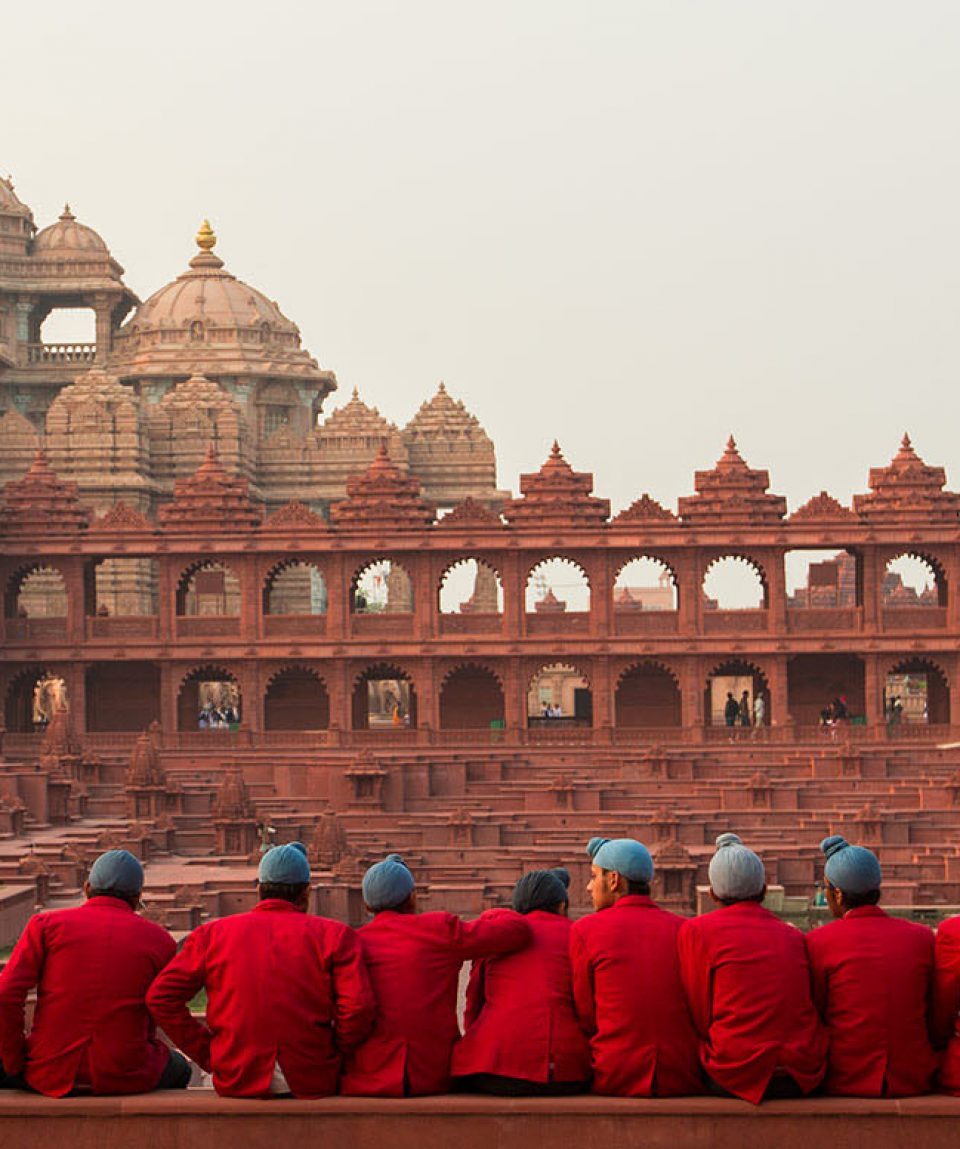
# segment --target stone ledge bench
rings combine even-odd
[[[123,1149],[131,1145],[160,1149],[265,1149],[322,1145],[327,1149],[489,1149],[673,1149],[817,1149],[822,1146],[850,1149],[955,1149],[960,1143],[960,1098],[934,1096],[901,1100],[818,1099],[771,1102],[755,1107],[741,1101],[704,1098],[647,1101],[589,1096],[551,1100],[448,1096],[401,1100],[334,1098],[311,1101],[284,1099],[257,1101],[224,1100],[207,1090],[190,1090],[185,1093],[141,1095],[124,1098],[73,1098],[56,1101],[27,1094],[0,1093],[0,1144],[25,1149]]]

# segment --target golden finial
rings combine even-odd
[[[200,249],[205,252],[210,252],[216,246],[217,238],[208,220],[204,219],[201,224],[195,238],[195,242]]]

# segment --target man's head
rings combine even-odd
[[[260,900],[279,899],[290,902],[305,911],[308,904],[311,872],[303,843],[295,842],[270,848],[262,856],[258,872],[258,895]]]
[[[86,897],[110,896],[126,902],[136,909],[139,905],[144,882],[144,872],[140,861],[127,850],[115,849],[101,854],[92,864],[84,890]]]
[[[536,870],[524,874],[515,886],[512,897],[512,907],[517,913],[526,914],[538,910],[567,915],[569,900],[568,890],[570,879],[569,872],[561,867],[548,870]]]
[[[362,894],[365,905],[368,911],[375,914],[387,910],[408,913],[416,913],[415,879],[399,854],[390,854],[367,870],[362,881]]]
[[[823,840],[820,847],[826,858],[824,873],[827,902],[834,917],[840,918],[849,910],[866,905],[876,905],[880,899],[882,873],[879,861],[874,853],[867,848],[850,845],[842,836],[834,835]]]
[[[715,901],[727,905],[744,901],[762,902],[766,889],[764,866],[758,855],[744,845],[736,833],[724,833],[716,838],[716,852],[709,866],[711,893]]]
[[[607,908],[626,895],[648,895],[654,872],[654,865],[650,853],[642,843],[633,839],[609,839],[594,836],[587,845],[587,853],[592,859],[591,876],[587,889],[591,896],[595,911]]]

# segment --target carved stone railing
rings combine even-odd
[[[588,634],[590,629],[590,614],[586,612],[552,612],[550,613],[527,613],[526,618],[526,630],[530,636],[543,635]]]
[[[410,613],[371,612],[351,615],[351,633],[354,637],[399,638],[407,638],[413,636],[414,616]]]
[[[63,639],[68,621],[63,617],[46,617],[24,618],[19,617],[5,619],[5,634],[7,641],[46,639]]]
[[[703,632],[708,635],[713,634],[735,634],[739,632],[754,632],[766,630],[768,625],[768,610],[761,608],[759,609],[727,610],[705,611],[703,615]]]
[[[906,606],[902,607],[885,607],[882,613],[882,626],[885,631],[916,631],[943,630],[946,626],[946,608],[931,606]]]
[[[292,614],[290,615],[264,615],[263,620],[263,633],[265,638],[325,635],[327,623],[325,614],[310,615]]]
[[[789,633],[806,632],[826,632],[860,630],[861,609],[854,607],[831,608],[827,607],[815,607],[813,608],[790,608],[786,611],[787,629]]]
[[[157,616],[93,616],[86,619],[86,633],[88,639],[145,638],[157,638],[159,621]]]
[[[97,345],[93,343],[32,343],[26,345],[26,359],[28,364],[63,365],[68,366],[72,365],[93,364],[96,358]]]
[[[483,613],[467,613],[440,614],[440,635],[490,634],[499,634],[502,628],[502,618],[501,614]]]
[[[177,637],[234,637],[240,635],[240,618],[236,616],[179,616],[176,620],[176,627]]]
[[[678,627],[678,611],[633,610],[615,609],[613,615],[615,636],[676,634]]]

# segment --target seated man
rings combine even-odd
[[[881,869],[877,856],[863,847],[851,846],[841,836],[832,836],[820,843],[827,860],[824,869],[827,903],[836,920],[806,935],[816,1003],[828,1027],[830,1044],[825,1090],[829,1094],[868,1097],[902,1097],[930,1092],[938,1061],[928,1032],[928,1011],[933,982],[934,936],[928,927],[890,917],[879,908]]]
[[[175,953],[175,943],[164,928],[137,915],[145,875],[138,859],[125,850],[110,850],[95,860],[84,888],[86,900],[82,906],[36,914],[29,921],[0,978],[0,1058],[9,1086],[21,1086],[57,1098],[79,1090],[102,1094],[130,1094],[168,1088],[186,1088],[191,1072],[188,1062],[158,1039],[144,999],[151,982]],[[39,991],[30,1037],[24,1037],[26,995],[35,985]]]
[[[520,951],[474,961],[468,986],[465,1016],[466,1035],[455,1046],[452,1071],[460,1089],[510,1096],[556,1096],[586,1091],[591,1075],[589,1045],[579,1026],[572,997],[569,946],[571,924],[567,916],[569,873],[560,869],[529,871],[517,882],[512,899],[513,910],[524,916],[531,932],[531,942]]]
[[[448,912],[417,913],[414,877],[399,856],[394,854],[367,870],[361,887],[365,906],[375,917],[358,931],[377,1002],[376,1022],[370,1036],[347,1060],[340,1088],[343,1094],[395,1097],[442,1093],[449,1089],[451,1054],[459,1033],[457,1018],[458,979],[463,962],[513,952],[528,943],[530,928],[520,915],[509,911],[490,911],[469,924]]]
[[[264,854],[259,865],[258,904],[251,911],[204,923],[188,936],[182,949],[153,984],[148,995],[149,1008],[168,1036],[213,1076],[215,1090],[223,1096],[256,1097],[291,1093],[300,1098],[335,1094],[341,1054],[349,1051],[369,1032],[375,1005],[355,932],[343,924],[307,914],[311,873],[304,849],[299,843],[273,847]],[[207,993],[206,1025],[191,1015],[187,1003],[204,986]]]
[[[717,850],[709,866],[711,896],[720,909],[683,922],[678,937],[681,973],[695,1027],[700,1035],[700,1059],[715,1092],[734,1095],[757,1104],[765,1097],[785,1097],[805,1095],[818,1086],[826,1071],[827,1035],[812,1002],[809,967],[803,934],[761,906],[766,890],[764,867],[759,857],[743,845],[737,834],[725,833],[716,838]]]
[[[624,1096],[663,1097],[703,1092],[697,1053],[697,1040],[687,1007],[680,975],[676,939],[683,919],[658,907],[649,896],[655,867],[646,846],[632,839],[592,838],[586,849],[593,860],[588,888],[596,912],[575,922],[571,931],[571,958],[574,996],[581,1024],[591,1041],[594,1093]]]
[[[940,1091],[960,1096],[960,915],[941,921],[935,936],[935,976],[932,1017],[934,1041],[939,1049],[944,1046],[938,1080]]]

